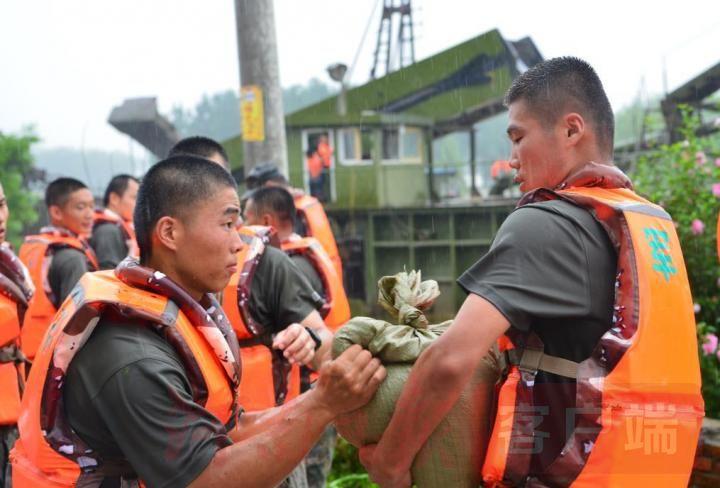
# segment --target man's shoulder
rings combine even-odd
[[[94,238],[98,236],[121,235],[122,233],[120,226],[116,223],[108,221],[97,222],[93,228],[92,235]]]
[[[150,360],[161,361],[182,368],[179,358],[172,346],[151,328],[149,324],[141,321],[129,321],[113,318],[102,318],[98,323],[93,333],[81,350],[77,353],[72,366],[90,369],[101,382],[127,366],[143,360]]]
[[[310,280],[310,283],[316,291],[322,291],[322,280],[319,273],[311,261],[307,256],[300,254],[294,254],[290,256],[291,260],[304,276]],[[320,290],[317,289],[319,286]]]
[[[501,226],[505,230],[511,229],[518,230],[523,229],[527,232],[534,232],[540,229],[548,230],[559,226],[564,227],[568,224],[585,228],[594,228],[601,229],[600,225],[588,210],[567,201],[559,199],[533,203],[519,207],[512,212]]]
[[[292,262],[285,252],[280,249],[270,246],[266,246],[266,247],[258,265],[258,272],[263,273],[273,273],[274,271],[282,269],[288,266],[292,266]]]
[[[53,253],[53,260],[51,264],[51,269],[56,268],[65,268],[63,269],[78,267],[87,267],[87,257],[82,251],[73,247],[59,247]]]
[[[309,259],[309,258],[304,255],[299,253],[296,253],[289,256],[291,261],[297,266],[304,267],[308,266],[312,267],[312,265]]]

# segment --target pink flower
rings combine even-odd
[[[694,219],[691,224],[691,231],[695,236],[699,235],[703,233],[705,228],[705,224],[700,220],[698,219]]]
[[[714,196],[719,197],[720,197],[720,183],[716,183],[712,185],[712,192]]]
[[[695,156],[697,165],[703,165],[707,162],[707,158],[704,152],[702,151],[698,151]]]
[[[710,333],[705,335],[704,341],[701,347],[705,355],[713,354],[716,350],[718,345],[718,337],[714,334]]]
[[[715,159],[715,165],[718,167],[720,167],[720,157],[719,157]]]

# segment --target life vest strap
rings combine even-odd
[[[0,364],[5,363],[16,363],[14,364],[31,363],[28,359],[19,348],[14,344],[13,344],[0,348]]]
[[[264,346],[270,351],[274,393],[276,406],[284,404],[289,392],[289,378],[292,368],[292,364],[285,358],[282,350],[272,349],[273,333],[266,332],[257,336],[238,341],[240,349],[244,349],[259,346]]]
[[[272,344],[272,334],[267,332],[250,338],[244,339],[238,341],[240,349],[253,347],[261,345],[271,348]]]
[[[534,374],[538,371],[544,371],[549,373],[574,379],[576,379],[579,363],[556,356],[547,355],[542,351],[535,349],[526,348],[521,352],[516,349],[507,350],[508,363],[516,366],[522,371],[530,372]]]

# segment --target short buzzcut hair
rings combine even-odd
[[[236,189],[235,181],[228,172],[217,164],[200,157],[184,154],[180,154],[159,162],[150,169],[143,178],[138,191],[137,201],[134,213],[134,222],[141,263],[145,264],[152,255],[151,237],[156,224],[163,216],[183,217],[199,203],[212,197],[220,188],[227,187]]]
[[[71,194],[79,190],[87,189],[87,186],[82,182],[76,179],[67,177],[61,177],[52,181],[47,187],[45,193],[45,203],[47,208],[54,206],[63,207],[69,199]]]
[[[267,213],[273,214],[280,221],[290,223],[294,225],[296,212],[296,209],[293,198],[289,191],[279,186],[269,186],[259,188],[251,192],[247,200],[252,200],[257,216]]]
[[[553,125],[562,114],[570,110],[577,112],[589,121],[597,137],[599,149],[611,157],[613,153],[614,123],[614,115],[601,81],[595,71],[587,62],[575,57],[558,57],[538,63],[516,78],[506,93],[504,102],[506,106],[522,99],[545,126]]]
[[[103,204],[106,208],[109,204],[111,194],[114,193],[120,197],[123,197],[128,188],[130,180],[139,184],[139,180],[131,175],[125,174],[120,174],[113,177],[110,181],[105,191],[103,199]]]
[[[225,166],[229,168],[229,158],[223,146],[218,142],[210,138],[202,136],[192,136],[183,139],[176,143],[170,150],[168,154],[168,158],[174,156],[185,154],[201,157],[206,159],[211,157],[216,153],[220,154],[225,162]]]

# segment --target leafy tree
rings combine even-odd
[[[641,134],[644,130],[646,136],[656,135],[664,130],[665,124],[660,108],[660,98],[655,96],[644,102],[639,96],[631,104],[620,109],[615,114],[615,143],[619,146],[630,143],[634,143],[640,138]]]
[[[240,123],[239,100],[237,92],[232,89],[210,95],[203,95],[201,101],[191,110],[178,105],[173,107],[170,117],[173,123],[182,136],[201,135],[220,140],[224,140],[236,136],[240,131]]]
[[[32,144],[36,143],[39,139],[28,130],[23,134],[16,136],[0,132],[0,178],[10,210],[10,217],[8,223],[8,240],[17,247],[21,242],[24,227],[35,222],[38,217],[35,207],[37,199],[28,189],[29,178],[33,171],[33,162],[30,150]]]
[[[335,94],[337,90],[320,80],[316,78],[312,78],[306,85],[297,84],[283,89],[283,106],[285,113],[289,113],[322,100]]]

